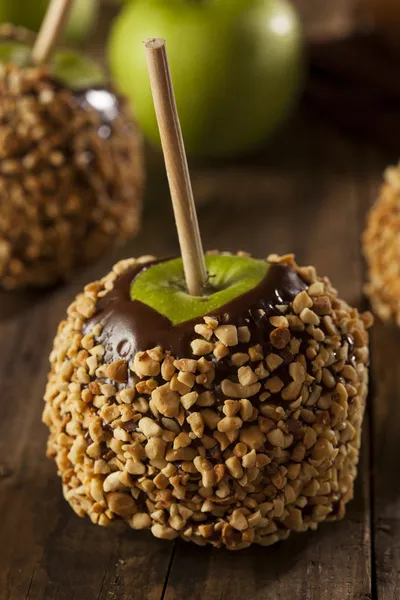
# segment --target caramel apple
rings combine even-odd
[[[56,51],[44,65],[32,62],[31,36],[20,30],[3,25],[0,29],[0,190],[1,198],[0,231],[0,286],[7,289],[48,285],[62,279],[70,278],[75,269],[99,257],[105,250],[135,234],[139,224],[143,175],[141,139],[126,104],[106,83],[103,72],[96,63],[71,51]]]

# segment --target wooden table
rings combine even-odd
[[[256,547],[235,553],[198,547],[185,543],[159,541],[147,533],[128,531],[120,533],[94,526],[76,516],[63,499],[54,463],[45,457],[46,428],[41,424],[42,398],[53,336],[69,302],[85,283],[106,273],[116,258],[152,252],[163,256],[178,251],[162,166],[156,162],[150,175],[142,233],[128,246],[78,275],[72,283],[43,293],[0,295],[0,600],[121,600],[125,599],[144,600],[251,600],[397,600],[400,596],[400,404],[399,354],[400,330],[376,324],[372,334],[372,383],[364,429],[363,447],[355,496],[342,523],[322,525],[317,533],[294,535],[287,541],[269,548]],[[348,301],[364,307],[363,290],[364,269],[359,240],[366,211],[374,199],[384,166],[390,160],[367,144],[355,142],[305,111],[294,120],[266,151],[237,165],[192,169],[205,247],[232,250],[243,248],[258,256],[295,251],[301,264],[315,263],[320,274],[328,274]]]

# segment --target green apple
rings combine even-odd
[[[263,142],[289,112],[299,95],[302,78],[302,35],[296,12],[287,0],[167,0],[134,0],[123,7],[112,28],[109,44],[109,60],[115,83],[131,100],[134,111],[144,133],[151,142],[158,144],[159,140],[142,41],[149,37],[163,37],[166,41],[176,98],[187,152],[191,155],[205,157],[222,157],[240,154]]]
[[[16,26],[21,26],[34,31],[38,31],[50,0],[0,0],[0,23],[11,23]],[[72,6],[65,32],[65,38],[70,41],[80,41],[87,35],[94,22],[98,8],[98,0],[75,0]]]
[[[72,90],[78,90],[105,84],[105,79],[103,71],[99,65],[94,61],[76,52],[69,50],[62,50],[54,53],[51,58],[49,65],[51,73],[54,77]],[[0,63],[14,64],[20,67],[30,66],[31,46],[17,41],[0,41]]]
[[[154,265],[145,270],[136,277],[131,286],[130,294],[132,300],[138,300],[147,305],[166,317],[175,325],[209,314],[256,287],[264,278],[270,265],[265,261],[251,258],[226,255],[211,255],[205,257],[208,275],[208,282],[203,296],[190,296],[186,289],[182,259],[175,259]]]

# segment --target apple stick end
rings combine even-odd
[[[31,57],[33,62],[38,65],[44,64],[48,62],[66,23],[73,0],[51,0],[42,23],[31,53]]]
[[[187,286],[189,294],[196,296],[201,296],[207,279],[207,274],[202,244],[187,161],[178,113],[176,105],[172,81],[168,60],[165,41],[160,38],[151,38],[145,42],[145,50],[153,99],[160,135],[168,179]]]

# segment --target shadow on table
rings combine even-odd
[[[86,283],[99,279],[108,272],[117,259],[126,257],[120,252],[120,257],[115,250],[110,250],[107,256],[103,257],[89,265],[84,265],[77,269],[70,280],[57,282],[48,287],[40,287],[9,291],[0,288],[0,322],[13,318],[31,309],[36,305],[40,303],[47,303],[50,311],[54,303],[53,300],[57,299],[57,302],[65,296],[64,304],[66,308],[73,299],[75,295],[81,291]],[[64,315],[65,310],[64,308],[61,315]]]
[[[400,469],[399,436],[400,420],[400,405],[399,401],[400,387],[398,350],[400,346],[400,329],[394,325],[386,325],[377,320],[372,330],[371,337],[371,356],[373,393],[371,400],[373,447],[373,466],[376,518],[397,519],[399,514],[400,486],[400,479],[393,474],[399,473]]]
[[[280,542],[268,547],[264,547],[256,545],[241,551],[234,552],[223,549],[215,549],[193,545],[180,540],[177,543],[176,555],[179,560],[179,573],[189,581],[191,571],[195,568],[195,577],[197,581],[206,580],[210,575],[210,567],[213,562],[212,570],[216,570],[223,577],[230,573],[234,579],[239,579],[243,576],[248,577],[250,571],[260,586],[265,585],[268,581],[272,581],[294,568],[303,553],[314,543],[316,535],[313,531],[300,535],[294,535],[284,542]],[[325,535],[329,535],[329,527]],[[321,530],[318,535],[321,536]]]

